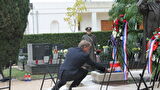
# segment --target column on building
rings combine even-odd
[[[34,34],[35,30],[35,23],[34,16],[34,12],[35,11],[31,10],[28,16],[28,21],[29,25],[28,23],[29,30],[27,34]]]
[[[30,22],[32,22],[32,26],[31,24],[32,28],[31,26],[32,30],[31,28],[32,31],[30,31],[30,34],[36,34],[36,23],[35,12],[36,11],[32,10],[30,15],[31,15],[32,18]]]
[[[97,16],[96,12],[92,12],[92,29],[93,31],[97,31],[98,27],[97,29]]]
[[[39,32],[39,12],[37,10],[35,14],[36,18],[36,32],[34,33],[38,34]]]
[[[32,18],[30,22],[32,22],[32,28],[31,26],[29,27],[33,30],[29,33],[32,34],[38,34],[39,32],[39,22],[38,18],[39,14],[38,11],[32,10],[31,14],[30,14]]]

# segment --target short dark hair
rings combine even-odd
[[[86,27],[85,30],[87,31],[91,31],[93,29],[90,27]]]

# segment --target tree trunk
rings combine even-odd
[[[2,68],[0,66],[0,74],[2,77],[3,80],[4,78],[4,76]]]

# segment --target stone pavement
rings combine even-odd
[[[83,85],[78,87],[73,88],[73,90],[100,90],[101,85],[99,84],[95,84],[97,83],[92,82],[92,79],[90,75],[89,75],[82,81]],[[137,90],[137,88],[135,84],[119,84],[121,85],[117,84],[111,84],[110,86],[109,84],[108,90],[122,90],[120,89],[127,90]],[[64,86],[59,90],[68,90],[68,86],[66,85]],[[106,85],[103,85],[102,90],[106,90]],[[154,90],[160,90],[160,86],[159,88],[154,88]],[[47,88],[49,89],[44,89],[47,90],[51,90],[51,88]],[[142,85],[142,89],[144,87],[143,83]],[[154,86],[157,86],[157,82],[156,85]]]
[[[92,79],[91,75],[88,75],[82,82],[82,86],[76,87],[72,89],[75,90],[100,90],[101,86],[102,85],[93,82]],[[112,84],[114,83],[109,84],[108,90],[122,90],[120,89],[127,90],[137,90],[137,88],[136,84],[132,84],[134,83],[130,84],[128,82],[128,84],[123,82],[123,83],[114,82],[116,83]],[[139,79],[139,74],[143,71],[141,70],[132,70],[131,72],[134,77],[134,78]],[[67,90],[69,86],[70,85],[66,85],[64,86],[59,90]],[[147,74],[147,70],[144,75],[145,80],[146,79],[149,79],[149,74]],[[128,78],[129,80],[133,80],[130,74],[129,74]],[[106,90],[106,85],[103,85],[102,90]],[[154,90],[160,90],[160,86],[159,88],[155,87]],[[140,84],[142,85],[141,88],[144,88],[144,84]],[[155,86],[157,86],[158,82],[156,82]],[[47,88],[49,89],[45,89],[47,90],[51,90],[51,88]],[[149,83],[147,83],[148,85],[149,87]]]
[[[26,81],[12,80],[11,86],[11,90],[40,90],[40,88],[42,80],[41,79],[39,80]],[[45,80],[44,88],[48,88],[52,86],[54,84],[50,81],[52,80]],[[8,85],[8,82],[0,82],[0,87],[3,87]],[[3,90],[7,90],[9,89],[5,89]]]
[[[16,80],[12,80],[12,83],[11,90],[40,90],[40,86],[41,86],[42,79],[38,80],[36,80],[28,81],[28,82]],[[100,90],[101,85],[93,82],[92,83],[92,79],[90,75],[88,75],[82,82],[82,86],[76,87],[77,88],[73,88],[73,90]],[[137,88],[135,84],[123,84],[125,83],[121,84],[123,83],[120,84],[116,82],[115,83],[117,84],[110,84],[108,88],[108,90],[122,90],[120,89],[127,90],[136,90]],[[43,90],[51,90],[52,85],[53,87],[53,82],[49,79],[50,80],[45,80],[44,86]],[[138,75],[141,71],[134,70],[136,71],[132,71],[134,76],[138,77]],[[8,82],[2,83],[1,81],[0,83],[0,87],[5,86],[9,83]],[[59,90],[67,90],[67,85],[66,85],[64,86]],[[102,90],[106,90],[106,85],[104,85]],[[160,90],[160,88],[154,88],[154,90]],[[144,75],[147,77],[149,76]],[[9,90],[7,89],[6,89],[4,90]],[[155,86],[157,86],[156,84]],[[129,77],[130,79],[130,76]]]

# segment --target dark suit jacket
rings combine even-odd
[[[95,67],[100,70],[103,71],[106,69],[99,64],[94,62],[90,59],[89,54],[88,54],[84,52],[83,52],[81,48],[75,47],[77,48],[70,48],[69,47],[68,52],[65,59],[64,63],[61,65],[60,70],[60,71],[64,71],[64,70],[73,72],[72,73],[72,75],[76,74],[76,72],[78,72],[81,67],[86,63],[94,67]]]

